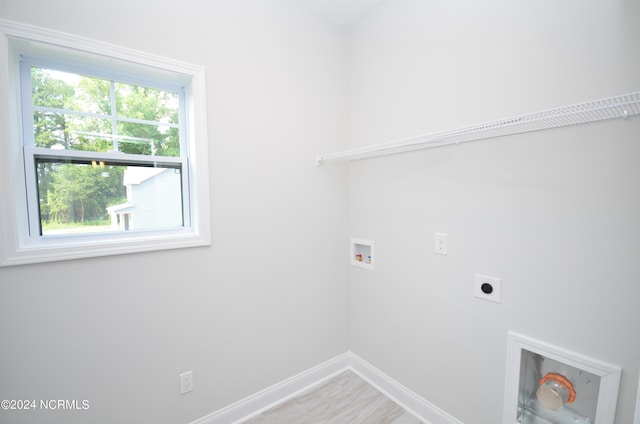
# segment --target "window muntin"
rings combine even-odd
[[[25,162],[32,162],[34,179],[27,177],[27,196],[29,200],[29,224],[31,237],[47,237],[149,230],[171,229],[188,225],[188,205],[185,201],[185,189],[188,185],[182,159],[186,154],[186,145],[180,138],[185,133],[181,125],[185,92],[179,87],[154,87],[152,82],[141,84],[100,76],[99,69],[92,73],[72,71],[73,66],[64,69],[35,58],[23,58],[21,62],[25,155]],[[128,160],[121,163],[111,157],[115,154]],[[88,152],[79,156],[73,152]],[[26,167],[27,171],[32,168],[30,163]],[[164,165],[159,165],[158,160],[164,161]]]

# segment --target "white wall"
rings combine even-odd
[[[632,423],[640,363],[640,342],[638,338],[640,253],[640,144],[640,117],[508,137],[350,163],[350,235],[376,241],[376,271],[350,269],[350,336],[351,350],[461,421],[470,424],[494,424],[502,422],[507,331],[512,330],[623,367],[616,423]],[[631,0],[505,1],[388,0],[350,30],[349,131],[352,146],[362,146],[640,90],[639,4]],[[473,273],[502,277],[502,304],[496,304],[473,298]],[[448,232],[449,256],[433,254],[434,232]]]
[[[66,412],[0,412],[0,423],[187,423],[342,353],[347,350],[347,226],[345,170],[328,173],[319,172],[314,163],[317,152],[343,149],[346,131],[346,54],[344,32],[284,2],[262,0],[155,2],[117,0],[107,3],[72,0],[0,0],[0,18],[47,27],[205,66],[207,71],[213,242],[212,247],[4,268],[0,269],[0,399],[89,399],[90,410]],[[178,393],[178,373],[194,370],[195,391],[182,397]]]
[[[514,330],[624,367],[617,423],[632,422],[640,353],[636,329],[640,240],[640,183],[638,118],[500,139],[318,169],[312,165],[315,153],[343,150],[347,132],[353,147],[639,90],[638,2],[632,0],[502,1],[387,0],[351,29],[346,51],[344,33],[279,0],[157,2],[115,0],[107,5],[77,0],[0,0],[0,17],[43,26],[203,65],[207,67],[213,242],[211,247],[5,268],[0,269],[0,398],[89,399],[92,407],[85,412],[0,414],[13,423],[189,422],[350,349],[466,424],[495,424],[501,421],[507,330]],[[348,268],[348,235],[376,240],[376,271]],[[477,272],[503,278],[503,304],[492,304],[472,298],[472,275]],[[194,369],[195,392],[179,397],[177,374]],[[433,256],[433,232],[449,233],[449,256]]]

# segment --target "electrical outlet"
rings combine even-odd
[[[493,277],[475,274],[474,296],[478,298],[498,303],[501,303],[501,279]]]
[[[447,255],[447,233],[435,233],[434,238],[434,253],[437,254],[443,255]]]
[[[180,394],[185,394],[192,391],[193,389],[193,371],[189,371],[183,373],[179,375],[180,389]]]

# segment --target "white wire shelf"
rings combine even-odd
[[[466,142],[529,132],[619,118],[627,119],[628,117],[640,114],[640,92],[627,94],[571,105],[484,123],[402,139],[344,151],[316,156],[316,163],[319,167],[325,161],[347,161],[364,159]]]

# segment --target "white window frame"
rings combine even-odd
[[[202,67],[64,33],[0,19],[0,71],[0,205],[0,266],[4,266],[170,249],[211,245],[210,229],[207,120],[206,107],[205,71]],[[169,229],[57,236],[39,236],[39,229],[29,232],[29,221],[36,219],[27,199],[29,179],[26,175],[25,157],[38,153],[38,149],[25,144],[22,121],[20,74],[20,54],[64,62],[74,62],[76,67],[86,64],[117,75],[137,76],[165,81],[185,88],[185,116],[181,116],[185,126],[183,145],[186,154],[179,158],[160,158],[164,163],[181,163],[186,185],[183,195],[185,206],[184,227]],[[128,155],[115,153],[114,160],[136,159]],[[87,153],[78,151],[70,154],[82,156]],[[91,156],[102,155],[91,152]]]

